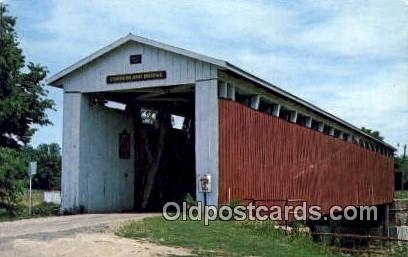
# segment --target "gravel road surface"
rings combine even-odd
[[[74,256],[83,257],[98,256],[103,257],[107,256],[120,257],[141,256],[141,257],[164,256],[187,256],[192,254],[188,249],[168,247],[157,245],[146,241],[134,240],[119,237],[114,235],[114,231],[120,226],[128,222],[142,219],[146,217],[157,215],[158,214],[85,214],[81,215],[63,216],[44,218],[29,219],[10,222],[0,222],[0,257],[10,257],[65,256]]]

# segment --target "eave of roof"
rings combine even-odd
[[[226,62],[228,70],[229,70],[263,86],[278,94],[283,96],[299,104],[304,106],[309,109],[310,109],[319,114],[337,122],[348,128],[381,144],[388,147],[395,151],[397,149],[391,145],[372,136],[364,132],[355,126],[346,121],[343,120],[316,106],[274,85],[245,71],[238,67],[230,63]]]
[[[185,56],[215,65],[219,68],[227,70],[266,88],[295,102],[325,117],[335,121],[342,125],[391,149],[395,151],[396,148],[387,143],[376,138],[362,131],[353,125],[335,116],[308,102],[274,85],[245,71],[242,69],[226,61],[214,58],[187,50],[182,48],[176,47],[139,36],[134,35],[130,33],[126,36],[121,38],[105,47],[82,59],[70,66],[64,69],[47,79],[47,84],[57,87],[62,87],[60,82],[64,77],[107,53],[116,48],[128,42],[132,41],[155,47],[161,49]]]

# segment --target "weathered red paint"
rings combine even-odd
[[[241,200],[245,198],[266,199],[304,199],[308,205],[320,205],[325,214],[332,205],[375,205],[393,202],[394,181],[393,172],[393,159],[350,143],[332,137],[302,126],[294,124],[261,112],[254,110],[236,102],[220,99],[219,104],[220,139],[219,152],[220,156],[219,199],[221,203],[228,201],[228,195],[230,190],[230,199]]]

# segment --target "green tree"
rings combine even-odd
[[[14,29],[16,18],[8,15],[6,5],[0,3],[0,146],[7,147],[17,148],[30,142],[32,136],[36,130],[32,125],[47,125],[51,123],[46,114],[46,109],[53,109],[54,103],[51,99],[47,99],[48,92],[42,82],[48,72],[45,67],[38,64],[30,63],[26,66],[25,59],[19,46],[16,33]]]
[[[408,180],[408,158],[402,155],[400,156],[396,156],[394,159],[395,162],[394,165],[397,172],[400,172],[405,175],[404,176],[405,180]]]
[[[406,155],[406,146],[405,144],[403,154],[400,155],[402,156],[396,156],[394,159],[394,166],[395,172],[400,173],[401,173],[402,177],[401,178],[401,187],[403,191],[404,189],[404,185],[405,181],[408,181],[408,158]]]
[[[25,183],[24,179],[26,175],[26,166],[23,158],[21,157],[20,153],[13,149],[11,149],[0,147],[0,208],[5,208],[7,212],[12,214],[16,209],[20,198],[24,191]]]
[[[50,190],[60,189],[61,171],[61,147],[56,143],[49,144],[41,144],[36,148],[29,146],[23,147],[22,150],[23,156],[27,163],[31,161],[37,161],[37,173],[33,177],[33,188],[37,189]]]
[[[376,130],[373,130],[368,128],[362,127],[361,130],[367,134],[371,135],[373,137],[382,141],[384,140],[384,137],[380,135],[380,132]]]
[[[49,190],[54,189],[60,189],[61,171],[61,156],[60,152],[61,150],[59,145],[55,143],[50,144],[42,144],[37,147],[36,152],[36,158],[38,169],[37,173],[34,177],[34,182],[33,187],[40,189],[45,189]]]

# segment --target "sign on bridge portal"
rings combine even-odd
[[[130,82],[147,80],[164,79],[166,78],[166,71],[153,71],[149,72],[135,73],[129,74],[125,74],[111,75],[107,76],[107,82],[108,84],[119,83]]]

